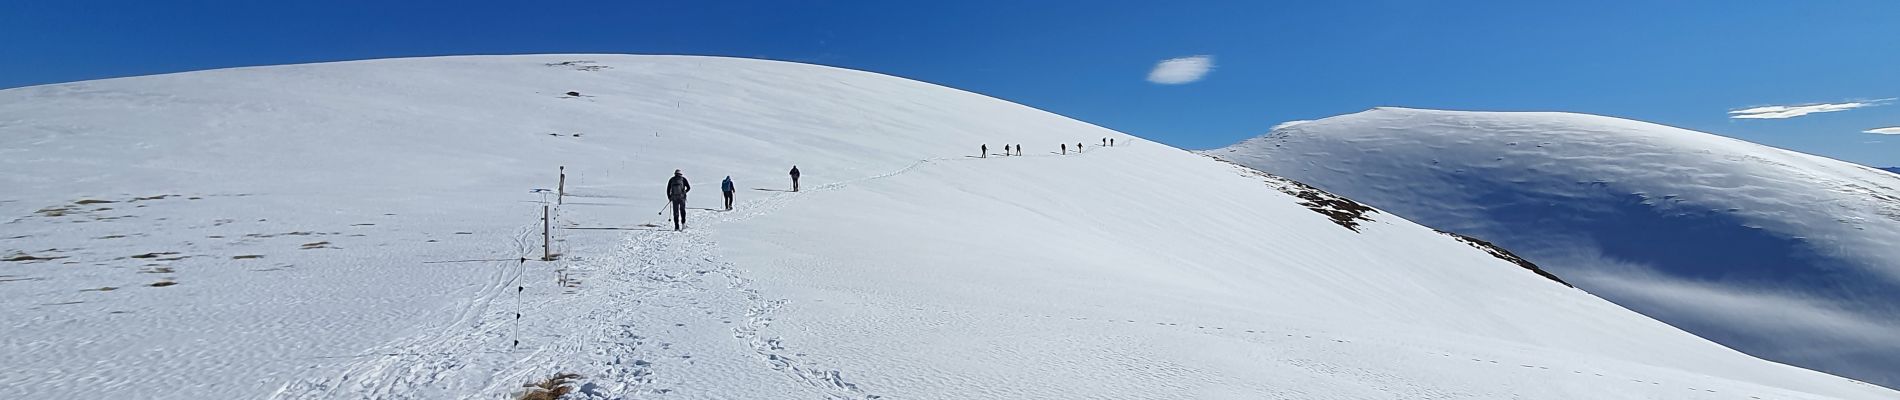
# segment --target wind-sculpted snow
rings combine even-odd
[[[1552,270],[1580,287],[1700,335],[1764,357],[1890,384],[1900,384],[1900,316],[1900,245],[1900,177],[1871,168],[1687,130],[1615,118],[1563,113],[1488,113],[1384,108],[1298,124],[1208,154],[1296,179],[1434,227],[1484,237]]]
[[[0,389],[20,398],[502,398],[522,394],[529,383],[570,383],[567,398],[811,399],[934,398],[1894,398],[1894,391],[1747,356],[1530,273],[1492,253],[1339,196],[1268,182],[1206,157],[998,99],[885,75],[794,63],[706,57],[595,55],[540,55],[424,58],[232,69],[0,90],[0,280]],[[676,168],[693,181],[686,231],[665,230],[663,184]],[[729,174],[737,186],[735,210],[725,211],[715,188]],[[985,145],[1022,144],[1025,156],[976,155]],[[791,165],[804,172],[801,191],[789,192]],[[1056,145],[1091,144],[1063,156]],[[543,206],[551,224],[543,249]]]

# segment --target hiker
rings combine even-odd
[[[1020,144],[1015,144],[1015,149],[1016,155],[1020,156],[1022,155],[1021,151]]]
[[[1061,145],[1061,154],[1066,155],[1067,151],[1067,147],[1066,143],[1062,144]]]
[[[1102,138],[1101,143],[1101,145],[1105,147],[1108,143],[1107,144],[1108,139],[1106,138]]]
[[[1075,148],[1078,153],[1081,153],[1083,150],[1083,146],[1082,142],[1078,142]]]
[[[980,146],[980,158],[987,158],[987,146],[988,145],[984,144]]]
[[[732,210],[732,206],[735,190],[734,184],[728,175],[722,182],[721,187],[724,197],[725,210],[729,211]]]
[[[681,170],[676,169],[674,175],[669,181],[667,185],[667,195],[673,211],[673,218],[676,232],[682,229],[685,222],[686,212],[686,200],[687,194],[690,190],[690,185],[687,179],[683,175]]]
[[[792,189],[793,192],[799,192],[799,184],[800,172],[798,168],[794,165],[789,172],[793,184]]]
[[[1109,138],[1109,147],[1113,147],[1115,146],[1115,142],[1114,138]]]

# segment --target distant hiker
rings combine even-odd
[[[725,210],[729,211],[732,210],[732,206],[735,190],[734,184],[728,175],[722,182],[721,187],[725,203]]]
[[[980,158],[987,158],[987,146],[988,145],[984,144],[980,146]]]
[[[1061,154],[1066,155],[1067,150],[1067,146],[1065,142],[1064,144],[1061,144]]]
[[[1115,146],[1115,142],[1114,138],[1110,138],[1109,141],[1109,145],[1110,147],[1114,147]]]
[[[680,170],[676,169],[674,175],[669,181],[667,187],[667,195],[673,211],[673,218],[676,231],[682,230],[686,216],[686,204],[687,194],[690,190],[690,184]]]
[[[1101,145],[1105,147],[1108,143],[1107,144],[1108,139],[1106,138],[1102,138],[1101,143]]]
[[[1016,155],[1020,156],[1022,155],[1021,150],[1021,145],[1016,143],[1015,148]]]
[[[799,179],[801,174],[798,168],[794,165],[789,172],[793,184],[792,189],[793,192],[799,192]]]

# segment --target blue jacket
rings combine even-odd
[[[729,193],[735,191],[734,185],[729,176],[723,180],[722,185],[722,191]]]

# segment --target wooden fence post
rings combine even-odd
[[[560,166],[559,180],[557,188],[557,204],[563,204],[565,192],[564,188],[565,184],[565,177],[564,166]]]

